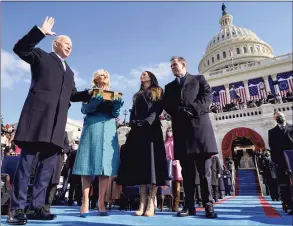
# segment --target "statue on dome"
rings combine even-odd
[[[222,5],[222,14],[223,16],[227,14],[226,7],[224,3]]]

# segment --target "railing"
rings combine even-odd
[[[255,163],[257,175],[257,179],[259,186],[261,194],[262,197],[263,195],[263,191],[261,183],[259,169],[258,168],[257,159],[255,155],[254,157]]]
[[[278,111],[283,112],[286,114],[288,113],[288,114],[292,115],[293,107],[293,103],[291,102],[287,102],[289,103],[275,104],[264,104],[259,107],[249,108],[232,111],[227,112],[215,113],[214,114],[214,120],[218,123],[229,121],[237,121],[241,119],[244,120],[249,120],[254,118],[258,118],[263,116],[268,115],[272,117],[274,111]]]
[[[217,75],[226,74],[235,71],[247,70],[252,69],[259,68],[267,65],[271,65],[278,64],[281,62],[288,62],[286,61],[292,62],[292,53],[288,53],[290,54],[287,54],[275,57],[262,60],[259,60],[261,61],[245,64],[243,64],[236,66],[215,71],[209,73],[209,76],[213,76],[213,77]]]

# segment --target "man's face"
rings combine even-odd
[[[285,116],[282,112],[278,112],[274,115],[274,119],[278,124],[282,124],[286,121]]]
[[[186,74],[186,64],[183,62],[178,61],[178,59],[174,59],[171,63],[171,67],[172,71],[175,76],[184,75]]]
[[[55,46],[55,50],[58,55],[62,58],[64,59],[68,57],[70,54],[72,50],[72,43],[69,37],[62,37],[62,38],[55,40],[54,44]]]

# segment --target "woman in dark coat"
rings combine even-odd
[[[161,87],[159,87],[158,82],[154,74],[148,71],[144,71],[141,76],[141,86],[139,91],[133,96],[133,105],[130,117],[130,122],[131,130],[127,138],[124,149],[117,179],[117,184],[127,186],[136,185],[140,185],[140,203],[139,210],[134,214],[137,216],[153,216],[155,208],[155,199],[157,191],[157,186],[165,186],[169,180],[167,167],[167,163],[164,143],[160,120],[159,117],[162,112],[162,103],[163,91]],[[149,191],[148,198],[147,196],[147,185],[150,185]]]

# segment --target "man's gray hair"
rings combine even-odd
[[[66,35],[60,35],[58,36],[53,40],[52,45],[52,51],[55,52],[55,48],[54,43],[59,41],[63,39],[69,39],[71,41],[70,37]]]

